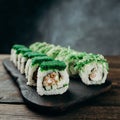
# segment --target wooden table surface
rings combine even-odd
[[[39,113],[39,114],[33,111],[32,111],[28,108],[26,106],[23,101],[21,96],[19,90],[13,82],[12,79],[3,67],[2,62],[5,58],[9,58],[9,55],[0,55],[0,120],[45,120],[49,119],[54,120],[88,120],[86,119],[93,120],[119,120],[120,118],[120,56],[108,56],[106,57],[109,62],[110,66],[110,68],[108,78],[109,79],[112,81],[112,88],[107,92],[87,102],[85,105],[78,108],[74,110],[71,109],[71,112],[67,113],[63,115],[55,116],[47,116]]]

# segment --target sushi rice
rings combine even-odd
[[[39,67],[37,75],[37,90],[38,94],[42,96],[43,95],[53,95],[62,94],[67,91],[67,90],[69,87],[69,76],[66,70],[66,66],[65,63],[64,63],[60,61],[55,61],[56,60],[52,61],[48,61],[41,63],[40,67]]]
[[[32,86],[36,86],[36,84],[37,72],[38,68],[43,61],[49,61],[54,60],[52,58],[45,56],[38,56],[40,57],[35,57],[31,59],[28,61],[30,63],[25,65],[27,65],[25,71],[27,79],[28,80],[27,85]]]
[[[54,84],[50,86],[50,85],[43,86],[43,81],[45,77],[46,76],[51,73],[51,74],[55,71],[51,70],[45,71],[41,71],[39,67],[38,72],[37,76],[38,74],[37,79],[38,77],[37,82],[37,90],[38,94],[42,96],[43,95],[53,95],[62,94],[67,91],[67,90],[69,86],[69,76],[66,70],[60,71],[56,71],[56,73],[59,72],[59,73],[62,77],[62,79],[60,80],[56,79],[58,80],[58,83]],[[48,80],[48,84],[51,83],[51,80]]]

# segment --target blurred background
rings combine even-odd
[[[66,47],[69,46],[74,49],[79,51],[83,51],[103,54],[104,55],[120,55],[120,0],[0,0],[0,53],[10,53],[11,46],[14,44],[23,44],[27,45],[27,46],[36,41],[45,41],[57,45],[59,44]]]

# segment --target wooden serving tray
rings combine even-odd
[[[69,88],[67,92],[61,95],[45,96],[41,96],[37,94],[36,89],[35,87],[31,87],[26,85],[26,81],[25,76],[20,74],[20,73],[14,65],[9,59],[5,59],[3,62],[3,64],[6,69],[13,78],[13,80],[17,85],[20,91],[24,101],[27,106],[31,109],[38,112],[48,114],[55,114],[64,113],[64,112],[73,110],[73,108],[75,108],[81,105],[82,105],[83,102],[87,101],[96,96],[107,91],[111,88],[111,83],[108,79],[104,84],[100,85],[96,85],[88,86],[82,83],[80,79],[78,78],[70,78],[70,84]]]

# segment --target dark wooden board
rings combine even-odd
[[[20,73],[11,61],[8,60],[10,59],[5,59],[3,62],[3,64],[6,69],[10,74],[13,78],[13,80],[17,85],[18,86],[24,101],[25,101],[26,105],[33,110],[39,112],[47,114],[56,114],[63,113],[79,106],[83,104],[84,103],[85,105],[85,101],[87,101],[96,96],[107,91],[111,88],[111,83],[108,79],[104,84],[101,85],[87,86],[81,82],[82,81],[78,78],[70,78],[70,83],[69,90],[65,93],[63,95],[45,96],[39,96],[36,91],[36,88],[32,87],[26,85],[26,81],[25,76],[20,74]]]

